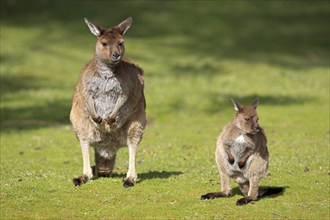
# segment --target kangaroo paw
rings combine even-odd
[[[239,168],[243,168],[246,164],[245,162],[241,162],[241,160],[238,164]]]
[[[111,117],[107,118],[106,120],[110,125],[114,123],[116,119]]]
[[[235,160],[233,159],[228,159],[228,161],[232,166],[234,164]]]
[[[100,124],[101,124],[102,120],[103,119],[99,116],[95,117],[92,117],[92,119],[95,123]]]

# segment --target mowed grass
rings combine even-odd
[[[125,1],[119,2],[93,1],[7,1],[1,0],[1,138],[0,219],[74,219],[296,219],[329,219],[329,202],[330,198],[329,169],[329,3],[325,1],[248,1],[157,1]],[[126,148],[119,150],[114,177],[93,180],[80,187],[74,187],[71,180],[82,172],[82,159],[79,145],[68,121],[72,95],[80,69],[92,57],[95,38],[89,31],[83,21],[84,16],[107,28],[115,25],[129,16],[133,16],[133,24],[126,34],[126,56],[141,66],[145,72],[145,93],[147,101],[148,124],[137,155],[138,184],[128,189],[121,186],[127,170],[128,152]],[[199,200],[202,194],[220,189],[219,177],[214,158],[215,142],[222,127],[236,115],[229,98],[234,98],[244,104],[249,104],[257,95],[260,100],[259,112],[260,124],[267,132],[270,157],[270,175],[262,180],[261,186],[285,186],[285,192],[281,195],[263,198],[254,203],[239,207],[235,205],[236,200],[242,196],[233,181],[234,197],[204,201]]]

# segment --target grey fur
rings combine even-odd
[[[265,133],[258,123],[258,116],[256,110],[258,103],[258,99],[256,99],[251,106],[244,106],[232,100],[234,107],[237,112],[235,119],[229,122],[223,129],[217,140],[217,145],[215,153],[217,163],[220,176],[221,186],[221,191],[202,195],[201,199],[210,199],[220,197],[227,197],[231,196],[230,178],[234,179],[239,185],[241,191],[245,197],[237,201],[237,205],[241,205],[246,204],[257,199],[258,197],[263,195],[265,191],[259,189],[259,181],[268,174],[268,170],[269,156],[267,146],[267,141]]]
[[[103,119],[107,119],[113,111],[116,103],[119,97],[123,93],[122,88],[118,80],[113,73],[110,68],[102,67],[105,65],[99,64],[98,70],[98,74],[96,74],[90,79],[86,83],[86,88],[91,97],[93,101],[92,105],[94,106],[97,116],[98,115]]]
[[[136,167],[136,154],[138,145],[142,138],[146,123],[144,88],[143,70],[133,63],[126,59],[122,58],[124,51],[123,38],[122,34],[131,26],[132,19],[128,18],[118,26],[111,29],[104,29],[97,25],[85,20],[87,24],[91,29],[92,33],[97,34],[96,30],[101,32],[96,43],[95,56],[82,70],[73,97],[70,119],[77,137],[80,143],[83,157],[83,170],[82,175],[73,180],[74,185],[80,185],[86,182],[94,176],[108,176],[113,172],[117,152],[120,147],[128,146],[129,154],[129,167],[124,184],[125,187],[133,186],[137,178]],[[94,147],[96,164],[93,170],[90,164],[89,146]],[[114,61],[110,58],[115,55],[121,58]]]

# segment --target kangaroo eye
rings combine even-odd
[[[122,47],[124,43],[125,42],[122,42],[118,44],[120,46],[118,47]]]
[[[246,122],[247,120],[247,122],[250,121],[250,118],[244,118]]]
[[[110,45],[106,42],[103,42],[101,43],[103,47],[106,47]]]

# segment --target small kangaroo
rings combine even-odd
[[[129,155],[129,168],[123,186],[128,187],[132,186],[136,183],[137,176],[135,167],[136,163],[136,154],[139,142],[141,141],[146,123],[146,104],[144,94],[144,85],[143,70],[128,60],[123,58],[125,52],[123,35],[130,27],[133,19],[129,17],[118,25],[110,29],[105,29],[98,25],[92,23],[85,18],[85,22],[91,31],[97,38],[94,58],[87,63],[80,73],[79,80],[73,95],[72,106],[70,114],[70,120],[73,126],[74,131],[80,143],[83,159],[83,170],[82,175],[73,179],[73,183],[77,186],[85,183],[93,177],[93,173],[96,177],[105,176],[110,176],[114,168],[117,150],[124,145],[128,145]],[[93,146],[95,154],[95,166],[93,170],[90,164],[89,146]]]
[[[259,188],[259,181],[268,174],[268,170],[269,156],[267,146],[267,141],[265,133],[258,123],[258,115],[256,110],[259,103],[258,97],[252,102],[251,106],[244,106],[240,104],[232,99],[232,102],[237,113],[235,118],[225,126],[217,140],[217,146],[215,154],[221,181],[221,191],[206,194],[201,196],[201,200],[212,199],[219,197],[230,197],[231,195],[230,178],[233,178],[239,185],[239,187],[244,196],[235,203],[238,205],[243,205],[251,202],[257,200],[258,197],[274,194],[282,192],[283,188]]]

